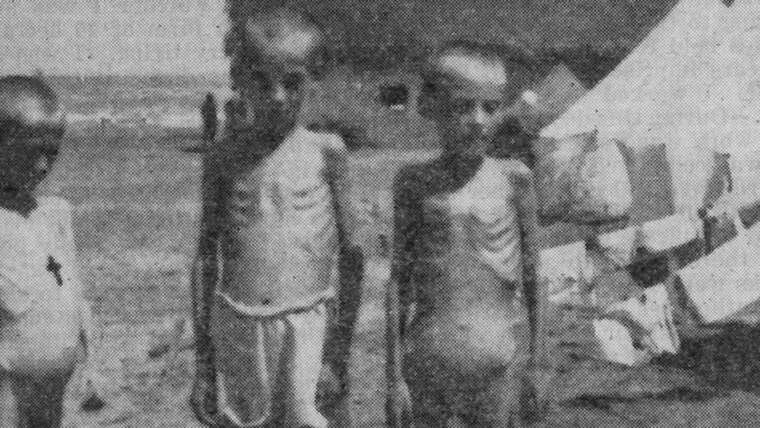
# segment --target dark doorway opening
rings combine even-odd
[[[409,90],[405,84],[394,84],[390,85],[381,86],[379,92],[378,101],[384,106],[394,110],[405,110],[409,100]]]

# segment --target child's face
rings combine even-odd
[[[51,169],[58,155],[60,144],[60,137],[51,135],[25,135],[21,136],[11,136],[1,143],[0,154],[0,176],[2,180],[0,184],[8,190],[15,190],[21,192],[28,192],[34,190],[47,175]]]
[[[443,133],[445,150],[451,154],[474,156],[484,156],[490,149],[502,125],[509,117],[511,106],[519,95],[520,89],[516,83],[507,77],[506,69],[500,64],[488,64],[481,66],[477,64],[465,70],[468,74],[458,81],[454,80],[448,88],[439,126]]]
[[[310,75],[302,64],[298,64],[282,61],[265,61],[252,70],[252,86],[249,91],[248,99],[253,116],[253,120],[278,130],[286,132],[296,126],[306,90],[311,83]]]
[[[489,88],[492,90],[482,90],[483,88],[462,87],[452,89],[449,93],[448,104],[445,109],[443,125],[445,137],[445,149],[451,153],[476,156],[483,156],[488,150],[500,125],[504,120],[507,108],[506,101],[500,88]]]

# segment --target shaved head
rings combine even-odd
[[[64,115],[55,93],[41,78],[25,76],[9,76],[0,78],[0,135],[5,134],[19,132],[33,133],[43,131],[50,131],[56,133],[62,133],[65,126],[65,120]]]
[[[322,28],[308,15],[285,8],[250,12],[245,16],[232,17],[231,26],[225,40],[225,53],[231,59],[230,74],[234,89],[246,88],[249,70],[260,66],[264,63],[285,63],[301,65],[314,77],[321,76],[329,59],[325,34]]]
[[[505,91],[512,87],[523,88],[534,76],[535,61],[531,52],[521,47],[513,46],[505,46],[466,41],[454,41],[445,45],[429,58],[426,63],[423,77],[426,84],[436,86],[450,88],[463,87],[480,88],[489,88]]]
[[[474,96],[492,97],[500,95],[508,102],[515,100],[532,84],[536,74],[535,68],[537,63],[530,51],[519,46],[489,44],[460,40],[447,43],[425,61],[422,72],[423,84],[418,104],[420,112],[423,116],[434,120],[449,99],[452,91],[463,90],[469,92]]]
[[[46,176],[57,157],[65,126],[64,115],[54,91],[40,77],[18,76],[0,77],[0,195],[6,198],[11,195],[13,200],[20,201],[20,210],[25,211],[36,205],[29,194]]]
[[[287,133],[298,120],[304,100],[315,80],[319,79],[326,71],[329,58],[325,34],[321,27],[308,15],[285,8],[278,8],[248,12],[241,15],[231,16],[231,26],[225,41],[226,55],[230,57],[230,76],[233,90],[237,91],[246,106],[246,116],[241,123],[247,126],[253,124],[266,125],[270,131],[276,129],[275,134]]]
[[[276,10],[260,13],[249,17],[245,24],[246,39],[251,48],[257,50],[261,55],[286,61],[292,61],[297,63],[306,64],[310,61],[313,54],[323,46],[323,34],[320,28],[312,21],[304,15],[288,9],[274,9]]]
[[[471,83],[477,85],[505,85],[507,82],[507,72],[503,62],[498,57],[494,58],[477,53],[468,52],[460,49],[451,49],[453,50],[443,52],[440,56],[436,57],[432,65],[441,76],[447,77],[451,80],[458,83],[463,84]]]
[[[445,45],[428,59],[424,65],[423,84],[418,103],[420,115],[438,123],[445,151],[458,155],[477,156],[493,152],[494,141],[503,123],[514,121],[510,109],[531,84],[535,76],[533,56],[526,50],[518,47],[494,45],[465,41],[455,41]],[[518,133],[519,127],[511,127],[510,137]]]

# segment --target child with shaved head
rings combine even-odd
[[[387,375],[389,391],[387,406],[388,422],[393,426],[408,426],[411,410],[414,426],[442,427],[451,419],[471,427],[509,427],[521,425],[520,408],[527,371],[540,364],[543,355],[540,329],[545,292],[535,280],[537,212],[532,172],[521,161],[494,155],[494,140],[510,118],[507,109],[522,93],[532,77],[530,57],[515,49],[510,50],[469,42],[451,42],[428,60],[419,106],[423,114],[436,122],[444,152],[434,161],[405,168],[397,175],[394,187],[394,249],[391,280],[387,292]]]
[[[67,201],[54,197],[35,197],[34,190],[50,170],[57,156],[64,127],[64,118],[55,94],[45,82],[36,77],[13,76],[0,78],[0,344],[0,427],[59,427],[61,422],[63,398],[67,384],[83,351],[87,352],[92,330],[90,312],[78,279],[71,221],[71,209]]]
[[[319,378],[333,378],[344,376],[348,349],[345,341],[332,345],[342,351],[323,366],[323,351],[330,332],[327,306],[335,299],[341,278],[340,259],[350,242],[353,229],[345,181],[346,149],[340,137],[304,126],[301,118],[303,100],[322,64],[325,37],[318,27],[305,16],[283,9],[257,13],[234,25],[231,31],[239,36],[228,38],[228,53],[232,58],[232,78],[246,108],[246,123],[234,127],[224,143],[217,145],[205,161],[199,273],[194,289],[194,301],[197,366],[192,403],[197,416],[206,423],[250,427],[325,427],[328,423],[315,404]],[[324,370],[338,372],[326,377]]]

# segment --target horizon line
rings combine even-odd
[[[142,77],[146,78],[163,77],[200,77],[229,78],[228,72],[183,73],[167,73],[163,72],[151,73],[87,73],[65,72],[37,72],[33,71],[28,73],[18,72],[14,72],[0,73],[0,76],[30,76],[37,75],[44,78],[49,77],[135,77]]]

